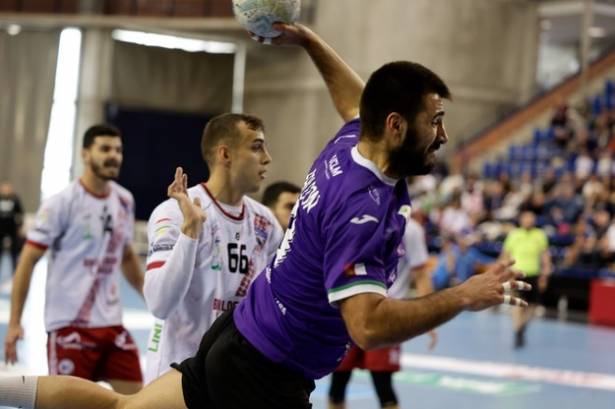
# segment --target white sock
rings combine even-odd
[[[6,377],[2,376],[0,379],[0,407],[5,406],[14,408],[29,409],[35,409],[36,392],[38,376],[10,376]]]

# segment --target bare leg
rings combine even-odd
[[[112,386],[113,390],[121,394],[128,395],[136,394],[138,392],[143,388],[143,384],[140,382],[129,381],[117,380],[112,380],[106,381]]]
[[[172,370],[147,386],[138,393],[131,396],[126,396],[107,389],[90,381],[74,377],[59,376],[39,377],[36,401],[36,409],[187,409],[184,402],[181,380],[181,375],[178,371]]]

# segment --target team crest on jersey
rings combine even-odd
[[[254,217],[254,231],[257,244],[257,250],[259,251],[263,249],[268,238],[271,225],[271,222],[266,218],[260,215],[256,214]]]
[[[69,359],[62,359],[58,364],[58,373],[61,375],[70,375],[74,372],[75,368],[75,365],[73,361]]]

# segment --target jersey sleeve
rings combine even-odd
[[[324,232],[325,252],[323,269],[325,276],[325,288],[327,292],[329,302],[333,305],[342,300],[361,293],[376,293],[383,296],[387,296],[386,269],[383,251],[385,240],[384,233],[385,229],[384,224],[380,222],[381,216],[372,209],[357,210],[356,206],[347,206],[356,210],[352,213],[344,212],[330,219],[334,220]]]
[[[411,219],[411,220],[407,222],[403,241],[405,252],[405,256],[408,266],[413,269],[426,263],[428,259],[428,251],[425,239],[424,230],[418,223]]]
[[[166,262],[171,252],[181,233],[180,229],[183,219],[181,212],[176,204],[171,201],[166,201],[157,207],[152,213],[148,222],[147,234],[148,240],[148,251],[146,265],[146,271],[162,267]]]
[[[68,226],[69,210],[70,205],[63,197],[61,193],[50,198],[43,203],[36,214],[34,225],[27,233],[27,243],[45,251],[59,237],[63,235]]]
[[[170,200],[160,205],[152,214],[148,226],[148,242],[149,246],[143,292],[147,307],[156,318],[166,319],[186,295],[195,270],[198,246],[198,241],[183,234],[180,229],[183,217],[175,200]]]

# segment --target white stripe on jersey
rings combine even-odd
[[[180,362],[194,354],[204,333],[221,313],[234,307],[245,296],[251,282],[265,267],[273,256],[282,237],[282,231],[271,210],[244,195],[242,217],[237,217],[226,210],[207,193],[203,185],[198,185],[187,190],[191,199],[200,198],[202,207],[207,217],[199,239],[194,241],[180,232],[183,217],[175,199],[166,200],[153,211],[148,224],[148,237],[149,247],[144,291],[148,308],[160,319],[165,319],[164,323],[157,321],[157,327],[153,329],[148,346],[145,381],[149,382],[169,370],[171,362]]]

